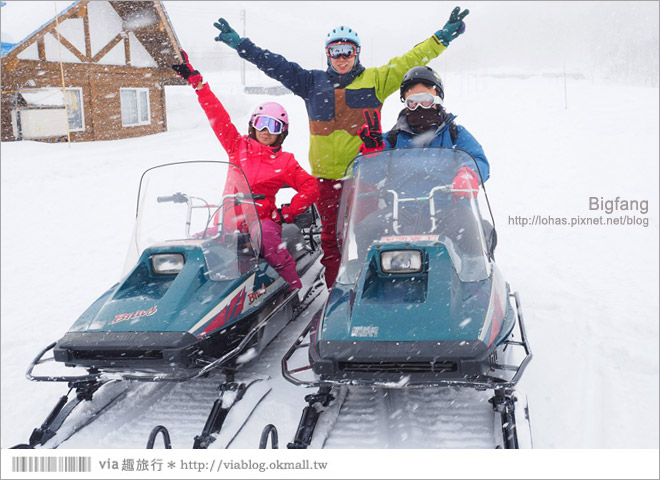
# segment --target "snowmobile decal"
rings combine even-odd
[[[418,242],[427,242],[425,241],[434,242],[439,242],[439,235],[399,235],[397,236],[389,236],[380,238],[380,243],[388,243],[405,242],[409,243]]]
[[[229,323],[233,320],[242,312],[246,296],[245,286],[238,294],[231,298],[230,302],[218,315],[214,317],[210,324],[206,327],[202,333],[198,335],[198,338],[203,336]]]
[[[157,313],[157,305],[154,305],[153,307],[147,310],[140,310],[131,313],[117,314],[111,322],[109,322],[109,325],[113,325],[123,321],[147,316],[151,316]]]
[[[503,318],[503,314],[501,306],[499,297],[495,291],[494,310],[490,334],[489,339],[487,345],[489,346],[492,344],[500,330],[502,324]]]
[[[189,331],[192,333],[197,332],[200,328],[205,327],[203,331],[196,336],[199,338],[226,325],[237,319],[239,315],[253,309],[257,308],[263,301],[273,286],[278,287],[282,282],[279,278],[274,282],[267,286],[264,281],[259,282],[254,273],[239,287],[215,307],[199,322]],[[248,307],[244,310],[246,298],[248,302]]]
[[[209,327],[213,324],[217,325],[214,329],[227,323],[238,314],[242,310],[246,296],[244,292],[253,290],[255,279],[254,273],[242,284],[213,308],[198,322],[188,331],[193,334],[204,327],[201,333],[195,334],[198,338],[205,335],[210,332]],[[237,301],[242,295],[243,299],[240,302],[240,310],[230,317],[222,317],[224,311],[233,304],[236,308]],[[234,312],[235,308],[229,308],[230,311]]]
[[[259,289],[252,293],[248,294],[248,304],[251,305],[257,300],[261,297],[267,293],[267,289],[263,287],[259,288]]]
[[[500,272],[497,268],[493,268],[493,286],[484,325],[478,339],[490,346],[496,338],[500,330],[503,323],[505,307],[505,302],[508,297],[504,288],[505,283],[501,276]],[[489,340],[486,342],[486,337]]]
[[[351,333],[351,337],[363,337],[377,338],[378,334],[379,326],[354,326]]]

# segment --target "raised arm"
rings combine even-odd
[[[449,19],[441,30],[439,30],[429,38],[418,44],[409,51],[403,55],[392,59],[385,65],[375,68],[376,86],[376,95],[382,103],[391,94],[399,89],[402,80],[406,72],[413,67],[425,65],[438,56],[448,47],[450,42],[465,31],[465,26],[463,19],[469,12],[469,10],[460,11],[460,7],[456,7],[452,12]]]
[[[311,72],[302,68],[299,64],[289,61],[283,56],[258,47],[249,39],[240,37],[224,18],[220,18],[214,25],[221,33],[214,39],[224,43],[237,51],[240,57],[254,64],[268,76],[278,81],[295,94],[305,99],[307,98],[312,86],[313,76]]]
[[[221,103],[213,93],[207,83],[205,83],[199,71],[195,70],[189,62],[188,55],[182,49],[181,54],[184,60],[182,64],[173,65],[172,68],[194,88],[197,94],[199,102],[208,118],[214,132],[229,155],[234,153],[238,148],[241,136],[237,129],[232,123],[229,115]]]
[[[200,89],[196,89],[198,100],[208,118],[212,128],[217,137],[228,154],[233,154],[238,150],[241,138],[241,136],[224,107],[211,90],[208,84],[204,83]]]

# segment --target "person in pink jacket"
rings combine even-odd
[[[258,201],[257,210],[261,223],[261,255],[289,284],[291,290],[301,288],[302,284],[295,268],[295,261],[282,242],[282,223],[292,223],[297,215],[301,214],[318,199],[319,191],[316,180],[299,165],[293,154],[282,151],[282,144],[288,133],[289,122],[287,113],[282,106],[274,102],[268,102],[258,106],[251,115],[248,135],[241,135],[231,120],[229,115],[198,71],[190,65],[187,54],[182,51],[184,62],[171,67],[195,89],[200,103],[210,122],[211,127],[229,156],[229,161],[242,169],[254,194],[263,194],[266,199]],[[286,184],[298,191],[289,204],[277,209],[275,202],[276,193]]]

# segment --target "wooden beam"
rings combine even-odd
[[[178,75],[170,68],[138,67],[134,66],[90,63],[69,63],[65,62],[68,74],[78,74],[82,72],[99,73],[129,74],[137,76],[151,75],[147,78],[156,78],[179,79]],[[16,59],[14,63],[22,68],[33,69],[48,72],[55,72],[59,76],[59,62],[41,62],[37,60],[20,60]],[[6,68],[11,59],[3,57],[2,62],[3,69]],[[180,84],[185,86],[185,83]]]
[[[64,37],[60,34],[59,36],[60,42],[65,47],[79,59],[83,62],[89,62],[91,59],[82,53]]]
[[[87,14],[87,2],[81,2],[83,3],[78,10],[73,13],[69,18],[83,18],[88,15]]]
[[[124,37],[122,33],[117,35],[97,53],[91,60],[94,63],[96,63],[121,41]]]
[[[167,116],[166,99],[165,88],[165,84],[161,79],[160,83],[161,97],[162,111],[161,116],[162,114],[163,127],[163,131],[167,131]]]
[[[183,58],[180,53],[181,47],[178,42],[175,34],[172,29],[170,24],[166,13],[163,9],[161,3],[158,1],[153,2],[157,12],[161,20],[162,24],[164,24],[167,35],[174,49],[175,56],[179,63],[183,63]]]
[[[88,80],[90,89],[89,104],[90,107],[88,116],[87,116],[89,128],[91,129],[92,139],[94,140],[98,140],[97,132],[96,127],[97,121],[97,110],[96,99],[97,93],[93,75],[87,75]],[[83,106],[84,104],[84,98],[83,100]]]
[[[131,64],[130,44],[130,40],[128,35],[127,35],[124,40],[125,61],[126,65],[130,66]]]
[[[46,57],[45,48],[45,44],[44,37],[42,36],[37,39],[38,58],[42,61],[47,61]]]
[[[19,67],[20,61],[16,56],[12,56],[10,57],[6,57],[2,59],[2,69],[7,71],[9,72],[14,70]]]
[[[131,26],[128,22],[123,22],[122,29],[127,32],[142,33],[155,33],[163,31],[162,22],[154,23],[148,25],[140,26]]]
[[[88,10],[85,5],[85,14],[83,18],[84,31],[85,43],[85,52],[87,57],[91,59],[92,55],[91,42],[89,22]]]

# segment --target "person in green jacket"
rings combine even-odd
[[[213,25],[221,31],[215,39],[226,44],[237,51],[240,57],[254,64],[268,76],[279,81],[287,88],[305,101],[310,127],[310,142],[309,159],[312,175],[318,179],[320,196],[317,206],[321,215],[323,228],[321,239],[326,286],[331,289],[337,275],[341,256],[336,236],[337,211],[342,187],[342,178],[349,163],[357,154],[362,141],[357,132],[364,120],[363,111],[380,111],[386,98],[398,89],[406,72],[416,66],[424,65],[442,53],[453,40],[465,31],[463,19],[470,11],[455,7],[444,27],[400,57],[393,58],[387,64],[380,67],[365,68],[359,61],[361,44],[357,33],[349,27],[341,26],[331,30],[326,39],[327,70],[307,70],[279,55],[258,47],[248,38],[241,38],[225,19],[221,18]]]

